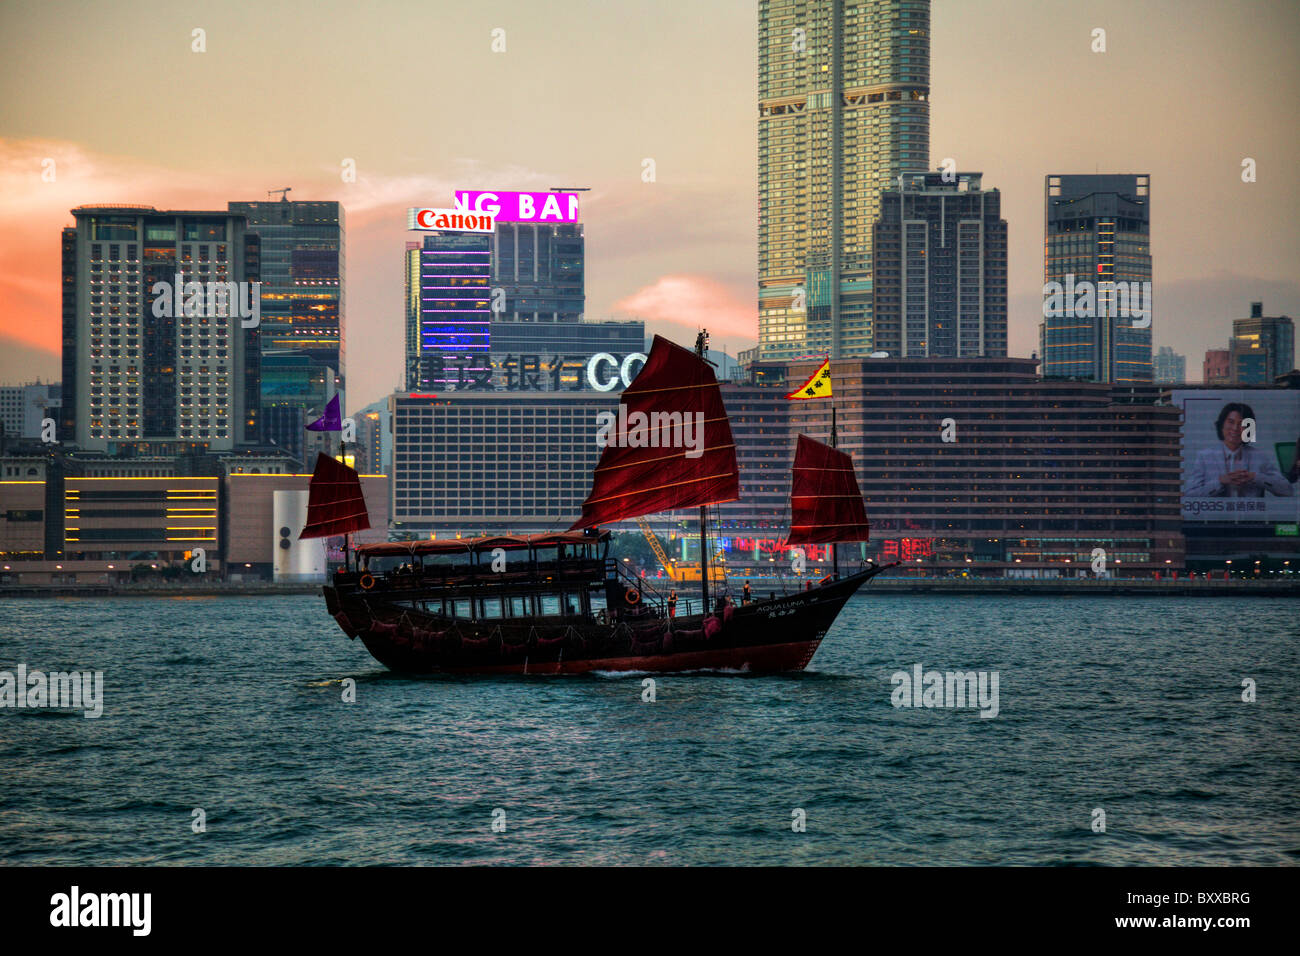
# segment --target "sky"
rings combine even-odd
[[[402,268],[407,207],[450,205],[454,188],[535,189],[584,185],[588,318],[645,318],[648,328],[689,344],[702,324],[729,353],[755,344],[757,331],[756,0],[412,0],[408,2],[88,2],[3,0],[0,20],[0,384],[58,379],[60,342],[59,235],[77,204],[124,202],[167,208],[216,209],[290,185],[292,199],[340,200],[346,208],[347,403],[352,411],[400,386],[403,347]],[[1188,355],[1188,379],[1198,380],[1204,350],[1226,345],[1232,321],[1263,300],[1266,314],[1300,315],[1300,123],[1300,5],[1290,0],[933,0],[931,16],[931,167],[951,157],[961,171],[983,171],[985,188],[1000,188],[1009,229],[1009,352],[1026,356],[1035,350],[1042,305],[1043,177],[1050,173],[1127,172],[1151,175],[1155,342]],[[1256,182],[1242,182],[1242,162],[1255,160]],[[1096,28],[1106,30],[1106,52],[1092,52]],[[655,181],[642,181],[643,160],[654,159]],[[342,181],[346,160],[355,161],[356,182]],[[504,52],[493,52],[495,30],[504,30]]]

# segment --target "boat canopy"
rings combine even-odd
[[[455,539],[430,539],[378,543],[359,546],[356,551],[359,557],[380,557],[478,553],[499,548],[509,551],[595,543],[607,541],[611,532],[603,531],[598,534],[575,532],[544,533],[525,535],[505,535]]]

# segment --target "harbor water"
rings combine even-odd
[[[9,864],[1015,864],[1297,864],[1300,855],[1300,602],[1286,598],[1038,597],[872,594],[869,586],[846,607],[806,672],[781,676],[671,675],[611,674],[581,677],[405,677],[389,673],[336,627],[318,596],[10,600],[0,603],[0,671],[99,671],[103,674],[102,716],[45,707],[0,707],[0,861]],[[901,682],[918,670],[996,675],[997,707],[899,705]]]

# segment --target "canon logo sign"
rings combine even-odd
[[[409,208],[408,213],[408,229],[413,230],[438,231],[460,231],[484,233],[493,233],[495,228],[495,219],[490,213],[470,212],[459,209],[421,208]]]

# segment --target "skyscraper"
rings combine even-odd
[[[1064,295],[1044,303],[1044,321],[1040,326],[1040,345],[1044,377],[1064,377],[1119,384],[1153,381],[1150,303],[1151,259],[1149,175],[1048,175],[1045,180],[1045,286],[1059,284]],[[1146,316],[1133,316],[1138,306],[1147,308]]]
[[[1238,384],[1273,384],[1277,377],[1284,375],[1295,367],[1295,347],[1294,324],[1289,316],[1264,317],[1262,302],[1251,302],[1251,317],[1233,320],[1233,334],[1230,344],[1230,365],[1232,380]]]
[[[1180,384],[1186,382],[1186,357],[1177,353],[1169,346],[1160,346],[1155,358],[1155,376],[1154,381],[1159,384]]]
[[[130,446],[142,451],[163,442],[174,450],[225,450],[258,440],[260,377],[258,267],[259,237],[248,232],[244,216],[220,211],[159,210],[145,205],[87,205],[71,210],[77,225],[63,229],[63,394],[61,439],[87,450],[110,451]]]
[[[483,357],[473,368],[483,371],[489,370],[491,234],[450,231],[431,232],[420,242],[406,242],[406,391],[422,392],[445,386],[447,378],[443,370],[445,361],[452,356]]]
[[[534,223],[498,221],[491,237],[492,289],[502,291],[500,307],[493,309],[493,322],[573,323],[580,321],[585,310],[584,258],[585,248],[584,229],[582,223]]]
[[[288,201],[286,196],[279,201],[228,202],[228,211],[246,217],[249,231],[257,233],[260,239],[262,312],[261,323],[262,356],[304,356],[317,368],[329,368],[334,376],[331,392],[345,392],[345,358],[346,348],[344,303],[345,231],[344,210],[338,201]],[[280,383],[270,404],[310,407],[312,396],[288,394]]]
[[[759,358],[772,359],[824,352],[836,357],[862,356],[873,351],[872,231],[880,210],[880,196],[904,171],[929,168],[929,0],[759,0],[758,137],[759,167]]]
[[[1005,356],[1007,347],[1007,222],[1000,217],[1000,192],[981,188],[982,173],[926,172],[903,175],[899,187],[881,193],[881,216],[874,226],[874,348],[901,357]]]

